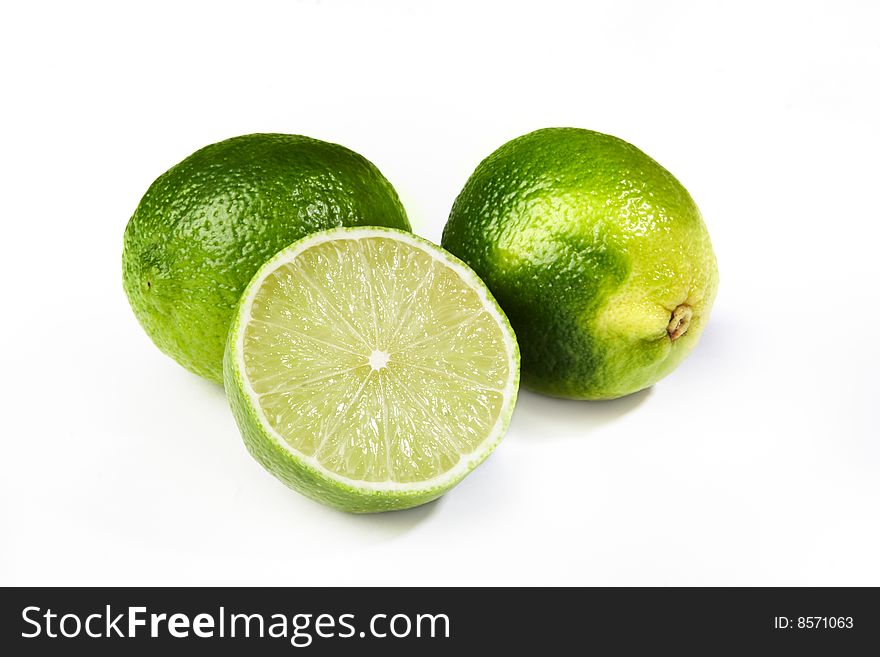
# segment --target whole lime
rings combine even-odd
[[[646,388],[671,372],[695,346],[708,319],[718,284],[717,264],[706,227],[693,199],[673,175],[639,149],[613,136],[576,128],[550,128],[533,132],[508,142],[481,162],[456,200],[443,234],[442,245],[470,265],[482,277],[508,316],[518,338],[522,357],[522,380],[526,386],[551,395],[582,399],[611,399]]]
[[[124,236],[123,285],[136,317],[156,345],[186,368],[213,381],[222,382],[222,363],[228,328],[243,288],[266,259],[292,242],[312,232],[338,226],[374,225],[410,230],[406,214],[393,187],[370,161],[345,147],[303,136],[280,134],[254,134],[234,138],[204,147],[166,172],[151,185],[127,225]]]

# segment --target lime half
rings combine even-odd
[[[276,254],[257,273],[244,292],[230,330],[224,364],[227,395],[247,447],[258,462],[287,485],[323,503],[355,513],[407,508],[428,502],[449,490],[488,456],[504,434],[516,400],[519,376],[519,350],[510,324],[487,288],[469,267],[439,247],[402,230],[371,228],[337,228],[308,236]]]

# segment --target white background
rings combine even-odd
[[[295,2],[5,3],[0,16],[2,236],[0,571],[1,584],[299,584],[880,585],[880,346],[878,155],[880,151],[880,4],[869,2],[408,2]],[[722,287],[701,345],[679,370],[647,392],[609,403],[566,402],[522,392],[508,435],[490,459],[444,499],[416,510],[377,516],[349,516],[321,506],[283,487],[247,456],[220,388],[190,375],[154,347],[138,325],[121,290],[122,230],[153,178],[201,146],[234,135],[259,131],[301,133],[346,145],[373,160],[397,187],[418,233],[438,242],[452,201],[478,162],[506,140],[543,126],[583,126],[621,136],[656,158],[689,188],[705,215],[719,260]]]

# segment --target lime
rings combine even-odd
[[[261,264],[278,250],[305,235],[334,226],[381,225],[409,230],[408,219],[394,189],[371,162],[342,146],[296,135],[258,134],[233,138],[201,149],[159,177],[147,191],[124,231],[123,284],[136,317],[157,346],[189,370],[215,381],[222,381],[222,359],[228,326],[242,290]]]
[[[582,129],[550,127],[510,141],[481,162],[454,203],[441,244],[468,264],[482,277],[508,315],[522,350],[522,383],[538,391],[557,396],[584,399],[615,398],[648,387],[672,371],[695,346],[709,316],[718,285],[717,265],[707,230],[692,197],[669,172],[637,148],[615,137]]]
[[[435,245],[406,232],[384,228],[339,228],[310,235],[278,253],[259,270],[244,292],[230,328],[224,364],[226,393],[247,447],[256,460],[285,484],[323,503],[353,512],[385,511],[419,505],[441,496],[486,458],[503,436],[516,400],[519,374],[519,355],[515,337],[504,314],[479,278],[463,263]]]

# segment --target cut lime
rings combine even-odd
[[[380,228],[339,228],[310,235],[280,252],[260,269],[244,292],[230,330],[225,357],[225,384],[230,403],[249,452],[270,472],[291,487],[323,503],[356,513],[406,508],[430,501],[445,493],[487,457],[503,436],[516,400],[519,375],[519,351],[510,324],[486,287],[469,267],[439,247],[404,231]]]

